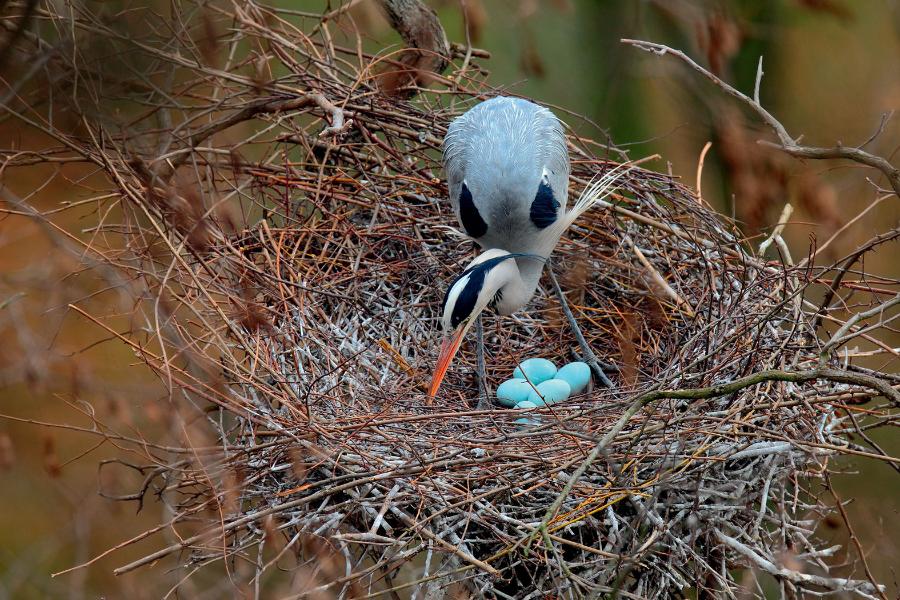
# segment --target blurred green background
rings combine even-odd
[[[635,159],[660,154],[647,167],[676,174],[694,186],[700,149],[712,142],[702,175],[704,198],[739,223],[749,237],[770,229],[787,201],[797,208],[786,233],[795,257],[805,255],[812,239],[821,243],[878,197],[872,182],[885,185],[877,173],[843,161],[797,161],[756,143],[769,135],[758,119],[676,60],[652,56],[620,43],[620,37],[657,41],[681,49],[744,92],[752,93],[758,58],[764,56],[763,103],[794,135],[813,145],[860,144],[877,131],[884,115],[900,107],[900,2],[891,0],[431,0],[453,42],[465,42],[467,29],[473,45],[490,51],[492,59],[475,61],[490,72],[492,85],[560,108],[557,112],[577,133],[600,139],[607,135]],[[88,568],[51,579],[50,573],[84,561],[167,518],[152,502],[135,517],[133,505],[103,499],[97,489],[119,494],[131,491],[139,480],[121,471],[97,469],[101,459],[124,454],[113,443],[69,429],[39,427],[20,419],[94,427],[83,399],[104,410],[103,421],[121,431],[163,435],[176,425],[167,412],[165,386],[142,367],[127,348],[83,321],[66,308],[71,301],[88,301],[105,284],[89,273],[71,275],[77,264],[54,235],[23,216],[8,215],[0,220],[0,367],[0,551],[0,598],[156,598],[164,594],[181,576],[147,578],[141,571],[116,579],[110,571],[157,546],[158,538],[99,559]],[[843,498],[856,498],[848,508],[874,572],[898,594],[896,568],[900,563],[900,489],[896,473],[882,463],[856,461],[840,466],[849,473],[836,479]],[[46,167],[3,173],[3,183],[45,211],[89,195],[66,181],[90,185],[91,171],[63,165],[58,173]],[[893,198],[868,213],[832,244],[819,261],[836,260],[876,233],[898,226],[900,200]],[[335,26],[348,32],[353,24],[366,34],[370,49],[398,43],[373,0],[361,0]],[[889,118],[867,149],[900,164],[900,118]],[[37,149],[48,142],[9,118],[0,122],[0,144]],[[895,247],[887,247],[866,259],[869,272],[900,276]],[[96,216],[88,210],[64,213],[60,223],[79,231]],[[233,593],[227,580],[220,586],[186,591],[192,597],[228,597]],[[331,10],[338,5],[303,0],[278,4],[308,11]],[[820,534],[846,544],[847,533],[836,523]],[[877,440],[900,455],[896,435]],[[122,305],[122,328],[132,326]],[[872,365],[897,371],[895,365]]]

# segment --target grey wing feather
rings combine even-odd
[[[529,101],[510,97],[497,97],[478,104],[451,123],[444,141],[444,162],[452,204],[459,219],[459,197],[463,180],[473,192],[476,206],[492,228],[503,228],[502,219],[521,220],[521,215],[516,210],[526,210],[533,199],[544,173],[549,180],[560,204],[560,211],[565,211],[568,188],[569,162],[562,125],[552,112]],[[522,205],[514,210],[502,203],[514,201]],[[520,229],[526,225],[515,221],[507,229]]]

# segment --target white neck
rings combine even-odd
[[[544,264],[545,262],[536,258],[520,257],[513,261],[509,261],[509,266],[504,269],[504,284],[499,288],[502,296],[496,307],[497,311],[500,315],[508,315],[513,313],[525,306],[533,296],[539,282]]]

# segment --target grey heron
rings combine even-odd
[[[527,100],[509,97],[497,97],[480,103],[450,123],[444,142],[444,163],[452,205],[461,227],[483,250],[449,286],[443,302],[441,323],[445,336],[428,395],[434,397],[468,329],[475,323],[478,332],[480,405],[484,402],[483,346],[480,315],[490,305],[501,315],[509,315],[523,307],[534,295],[544,266],[564,232],[585,211],[608,193],[624,170],[615,168],[584,191],[571,209],[566,210],[570,164],[562,125],[552,112]],[[605,385],[612,386],[580,331],[554,277],[554,289],[581,346],[584,358]]]

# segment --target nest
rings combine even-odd
[[[571,597],[612,592],[631,599],[761,592],[766,577],[787,592],[879,594],[873,581],[833,576],[826,561],[837,552],[816,535],[817,523],[833,510],[826,493],[829,457],[853,451],[846,403],[897,395],[884,379],[849,368],[834,353],[841,335],[822,341],[816,331],[827,312],[808,298],[820,269],[755,256],[735,229],[674,178],[637,167],[628,172],[614,195],[581,218],[559,244],[551,261],[593,351],[615,367],[613,390],[596,389],[534,412],[475,409],[474,345],[465,344],[437,400],[423,394],[439,348],[437,319],[444,289],[473,254],[473,244],[457,233],[440,166],[440,143],[449,120],[489,94],[468,51],[452,82],[406,100],[377,93],[372,67],[376,57],[339,46],[320,21],[242,2],[228,7],[234,34],[263,48],[214,67],[182,60],[187,51],[160,46],[152,55],[179,74],[166,97],[180,99],[177,123],[156,88],[107,83],[91,120],[93,134],[67,137],[84,157],[102,167],[112,183],[121,221],[100,223],[103,263],[137,275],[149,333],[123,336],[170,386],[193,435],[194,446],[181,450],[145,444],[144,484],[132,500],[157,495],[184,528],[182,539],[117,570],[123,573],[177,553],[187,573],[218,561],[251,564],[254,585],[280,569],[294,570],[289,589],[298,595],[352,597],[392,593],[433,599],[460,591],[495,598]],[[511,318],[485,318],[488,379],[496,387],[523,358],[538,355],[565,362],[578,349],[547,286],[525,309]],[[571,137],[574,193],[624,160],[617,149]],[[143,107],[125,135],[108,126],[104,101],[136,101]],[[85,13],[74,24],[127,48],[133,42]]]

